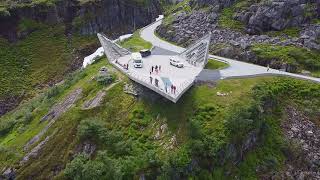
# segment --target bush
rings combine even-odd
[[[88,119],[81,121],[79,126],[78,127],[78,136],[81,137],[79,138],[84,140],[87,139],[93,140],[95,141],[100,139],[100,135],[104,133],[105,129],[105,125],[100,121],[95,119]]]
[[[114,75],[100,75],[96,77],[97,82],[101,85],[105,85],[104,86],[111,84],[113,81],[114,83],[115,77]]]
[[[13,128],[16,123],[16,120],[12,119],[4,119],[0,121],[0,136],[3,136],[10,132],[12,128]]]
[[[79,180],[83,178],[82,171],[84,170],[84,166],[87,161],[89,160],[88,156],[84,154],[81,154],[75,157],[71,162],[67,164],[66,169],[64,171],[64,175],[69,179]]]
[[[60,88],[56,86],[55,86],[51,88],[47,91],[47,95],[46,93],[48,99],[52,98],[53,97],[54,97],[60,93]]]
[[[67,165],[65,171],[64,169],[64,174],[66,178],[70,179],[79,180],[90,180],[117,179],[121,179],[120,168],[113,159],[109,158],[106,152],[104,151],[98,153],[97,158],[94,160],[89,160],[88,156],[84,154],[79,155],[68,164]]]

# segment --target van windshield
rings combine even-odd
[[[142,61],[140,60],[134,60],[134,63],[142,63]]]

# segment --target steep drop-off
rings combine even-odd
[[[62,0],[41,2],[36,0],[24,2],[6,1],[10,3],[0,7],[0,48],[1,46],[0,79],[1,84],[0,93],[0,116],[16,107],[23,100],[32,97],[45,87],[50,86],[62,80],[69,73],[81,67],[82,61],[84,57],[92,53],[98,46],[98,42],[95,36],[96,32],[103,32],[111,38],[131,32],[148,24],[154,20],[160,12],[161,8],[158,1],[111,0],[93,1],[78,1],[74,0],[68,1]]]
[[[20,37],[29,33],[27,32],[19,32],[19,21],[22,19],[31,19],[40,22],[53,25],[54,24],[59,24],[63,23],[66,27],[66,34],[77,31],[84,35],[93,34],[100,32],[104,32],[111,34],[118,35],[122,33],[131,32],[135,29],[147,24],[151,22],[160,12],[160,5],[158,1],[150,1],[146,0],[145,3],[138,3],[134,1],[118,0],[88,1],[75,1],[77,0],[67,1],[60,0],[58,1],[38,3],[31,2],[27,4],[18,5],[10,7],[6,10],[6,13],[1,13],[0,20],[0,35],[12,41],[16,41]]]

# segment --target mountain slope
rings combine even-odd
[[[212,32],[211,53],[221,56],[240,60],[265,66],[269,66],[276,69],[283,69],[290,72],[301,73],[314,76],[319,76],[319,65],[320,61],[319,57],[320,47],[319,41],[320,33],[320,26],[318,22],[319,17],[317,3],[314,1],[255,1],[246,1],[242,0],[234,1],[191,1],[187,0],[178,4],[167,12],[167,16],[163,24],[157,31],[158,35],[170,41],[186,46],[198,38],[209,32]],[[278,55],[281,51],[281,56]],[[281,7],[286,6],[286,8]]]

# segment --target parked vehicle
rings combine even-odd
[[[134,67],[137,68],[142,68],[143,67],[143,63],[141,54],[139,53],[132,53],[131,56],[131,58],[133,62]]]
[[[184,64],[178,60],[174,58],[170,58],[170,65],[180,68],[183,68],[184,66]]]
[[[140,53],[142,57],[146,57],[151,55],[151,51],[148,49],[142,49],[144,50],[140,50]]]

